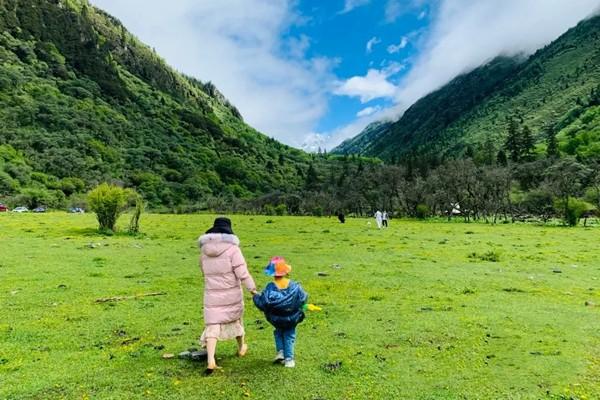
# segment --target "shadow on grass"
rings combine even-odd
[[[252,371],[264,371],[267,369],[272,368],[276,370],[280,368],[284,368],[282,364],[274,363],[269,357],[265,358],[245,357],[241,358],[236,354],[220,353],[222,354],[216,353],[217,363],[220,368],[218,373],[224,373],[228,374],[233,373],[249,373]],[[200,371],[204,371],[207,365],[206,359],[199,360],[183,359],[176,358],[178,368],[184,369],[190,372]]]

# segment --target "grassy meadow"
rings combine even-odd
[[[261,272],[271,255],[284,255],[294,268],[292,276],[303,284],[313,303],[323,306],[323,312],[310,312],[298,330],[296,369],[287,369],[270,363],[274,353],[272,330],[247,296],[245,320],[250,353],[244,358],[235,357],[235,341],[219,343],[217,360],[224,369],[204,378],[204,363],[162,358],[162,353],[176,353],[196,345],[202,329],[202,278],[198,265],[197,237],[212,224],[213,215],[142,215],[140,237],[97,235],[94,215],[0,213],[0,399],[232,399],[243,398],[266,399],[589,399],[600,398],[600,228],[570,228],[527,225],[495,225],[392,220],[388,230],[378,231],[364,219],[350,219],[342,226],[335,218],[232,216],[249,267],[260,288],[269,281]],[[156,292],[163,295],[97,303],[96,299]]]

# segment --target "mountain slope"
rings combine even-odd
[[[11,196],[30,188],[48,191],[57,196],[69,195],[70,190],[61,190],[75,181],[77,189],[83,189],[103,180],[119,181],[138,188],[151,203],[168,205],[197,201],[205,195],[247,197],[286,187],[296,187],[302,184],[302,171],[308,168],[309,155],[283,145],[261,134],[244,123],[238,111],[212,85],[181,75],[165,64],[154,52],[131,35],[117,19],[91,6],[84,0],[0,0],[0,195]]]
[[[546,47],[539,50],[527,60],[500,58],[455,79],[443,87],[424,97],[411,106],[398,121],[388,125],[386,131],[373,134],[365,132],[337,147],[333,152],[343,153],[350,152],[389,159],[418,156],[434,159],[459,156],[469,147],[482,149],[486,141],[491,140],[497,150],[504,139],[509,121],[512,117],[532,129],[541,140],[543,129],[549,125],[564,125],[564,121],[572,110],[583,105],[593,89],[600,83],[600,16],[583,21]]]

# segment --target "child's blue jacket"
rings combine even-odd
[[[264,312],[267,319],[274,327],[281,329],[288,329],[294,327],[304,319],[305,315],[302,309],[308,298],[307,294],[299,284],[290,280],[288,287],[284,289],[280,289],[272,282],[268,284],[262,293],[253,296],[253,301],[257,308]]]

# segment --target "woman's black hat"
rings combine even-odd
[[[234,234],[232,228],[230,219],[225,217],[217,217],[213,223],[213,227],[206,231],[207,235],[209,233],[215,233]]]

